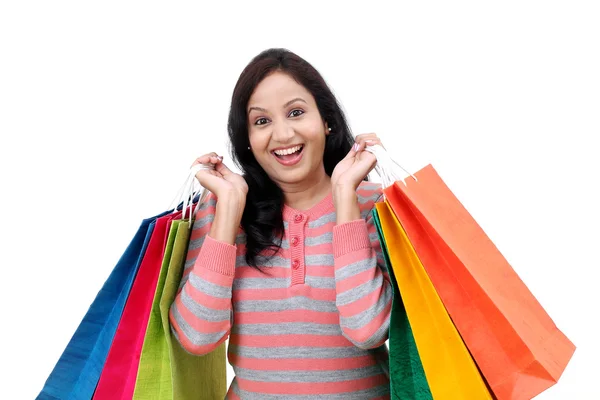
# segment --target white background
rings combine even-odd
[[[397,161],[414,172],[430,162],[492,239],[556,322],[579,348],[560,381],[538,399],[600,399],[599,374],[598,288],[600,205],[597,137],[600,131],[600,12],[596,1],[404,2],[393,6],[372,2],[263,2],[203,4],[199,2],[63,1],[6,1],[0,7],[0,155],[2,227],[2,367],[1,399],[33,399],[39,391],[101,286],[144,218],[166,210],[195,157],[211,150],[226,154],[226,121],[231,93],[240,72],[252,57],[268,47],[286,47],[308,60],[322,73],[342,103],[355,134],[376,131]]]

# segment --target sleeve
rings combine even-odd
[[[227,339],[230,333],[232,313],[232,287],[235,273],[236,253],[236,246],[216,240],[207,235],[214,219],[216,207],[216,199],[212,194],[198,210],[191,234],[187,257],[180,285],[174,301],[170,307],[169,318],[172,333],[184,349],[190,353],[198,355],[203,355],[211,352]]]
[[[334,268],[336,291],[336,303],[340,316],[340,325],[344,336],[356,346],[363,349],[371,349],[381,346],[387,339],[391,312],[393,288],[385,266],[382,249],[379,241],[376,227],[371,212],[375,205],[371,202],[372,206],[363,212],[363,218],[334,226],[333,234]],[[381,201],[384,197],[380,194],[375,202]]]

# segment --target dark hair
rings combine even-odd
[[[249,188],[241,224],[246,236],[246,261],[249,266],[258,267],[257,260],[260,252],[266,249],[275,254],[280,248],[284,230],[282,211],[284,199],[283,192],[269,177],[257,161],[252,152],[248,150],[249,144],[247,109],[248,102],[257,85],[268,75],[277,71],[284,72],[309,91],[313,96],[322,119],[327,122],[332,131],[326,137],[324,156],[324,165],[326,173],[330,176],[338,162],[345,157],[350,150],[354,140],[343,112],[334,95],[319,72],[309,63],[289,50],[278,48],[273,48],[264,51],[252,59],[242,72],[234,88],[228,120],[228,131],[231,144],[231,154],[234,161],[243,172]]]

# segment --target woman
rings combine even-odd
[[[241,74],[233,93],[228,125],[233,157],[244,173],[243,177],[229,170],[219,155],[211,153],[198,158],[195,163],[212,164],[215,170],[202,170],[195,176],[212,194],[201,207],[194,225],[182,287],[171,308],[170,319],[173,333],[186,351],[200,355],[209,353],[229,337],[228,359],[236,374],[226,396],[230,399],[389,399],[386,342],[390,316],[392,292],[370,210],[382,196],[380,185],[368,183],[365,178],[375,165],[375,156],[364,150],[366,145],[381,144],[375,134],[360,135],[354,140],[337,101],[321,76],[307,61],[284,49],[269,49],[256,56]]]

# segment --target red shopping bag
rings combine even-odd
[[[454,323],[494,394],[499,399],[530,399],[556,383],[575,351],[575,346],[558,328],[507,261],[477,223],[445,184],[430,164],[415,174],[417,180],[408,177],[405,184],[400,181],[383,190],[388,201],[407,234],[415,250]]]
[[[106,361],[93,397],[94,400],[128,400],[132,398],[135,386],[141,352],[152,305],[170,226],[172,220],[181,218],[181,211],[157,219],[151,238],[129,295]]]

